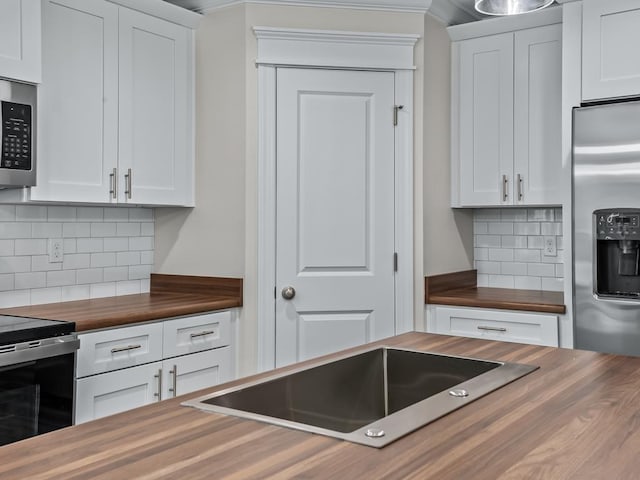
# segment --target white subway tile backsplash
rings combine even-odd
[[[91,235],[93,237],[116,237],[116,223],[90,223]]]
[[[78,238],[77,241],[77,253],[93,253],[102,252],[104,249],[104,238]]]
[[[31,305],[31,290],[13,290],[15,291],[0,292],[0,308],[7,308],[20,306],[27,305]]]
[[[154,258],[154,212],[150,208],[132,208],[18,205],[0,205],[0,308],[111,296],[149,291]],[[63,262],[50,263],[49,258],[49,243],[50,239],[63,239]]]
[[[125,266],[119,267],[112,267],[104,268],[104,282],[112,282],[128,280],[129,274],[129,267]]]
[[[144,237],[129,237],[129,250],[134,251],[153,250],[154,246],[154,237]]]
[[[499,249],[489,249],[489,261],[508,262],[514,262],[514,249],[509,249],[501,248]]]
[[[501,247],[501,237],[496,235],[476,235],[474,241],[475,239],[475,247]]]
[[[151,273],[151,265],[137,265],[129,267],[129,280],[139,280],[149,278]]]
[[[540,224],[536,222],[531,223],[514,223],[514,235],[540,235]]]
[[[15,289],[17,290],[38,288],[42,288],[46,287],[46,272],[30,272],[26,273],[15,273]]]
[[[542,286],[541,277],[518,276],[514,276],[514,288],[518,289],[541,290]]]
[[[78,253],[76,254],[63,254],[63,258],[62,267],[63,270],[72,270],[88,268],[91,266],[91,255],[88,253]],[[80,283],[86,283],[84,282],[77,282]]]
[[[502,236],[502,240],[501,245],[502,248],[519,248],[517,249],[527,248],[527,236],[521,236],[509,235],[507,236]]]
[[[12,274],[1,274],[0,277],[0,291],[9,291],[14,290],[14,275]]]
[[[15,246],[14,253],[16,256],[31,255],[40,255],[47,254],[47,241],[44,239],[20,239],[15,242]]]
[[[49,206],[47,212],[47,217],[49,222],[69,222],[76,221],[77,217],[77,210],[75,207],[63,206]]]
[[[489,287],[496,288],[514,288],[514,280],[513,276],[507,275],[489,275]]]
[[[140,223],[136,222],[132,223],[117,223],[116,234],[117,236],[122,237],[124,236],[129,237],[139,236],[141,230]]]
[[[34,305],[40,304],[55,303],[60,302],[62,298],[61,293],[61,287],[51,287],[53,288],[33,289],[30,290],[31,294],[31,304]]]
[[[139,265],[141,262],[141,257],[140,252],[135,251],[131,252],[117,252],[117,266],[134,265]]]
[[[5,273],[18,273],[27,272],[31,271],[31,256],[21,256],[19,257],[0,257],[0,274]]]
[[[152,222],[154,219],[154,211],[150,209],[146,208],[130,208],[126,210],[128,210],[129,214],[129,221],[134,222]]]
[[[0,222],[15,221],[16,215],[16,205],[0,205]]]
[[[116,296],[116,283],[112,282],[106,283],[90,284],[90,298],[100,298],[112,296]]]
[[[51,271],[46,273],[46,281],[47,287],[63,286],[68,285],[73,285],[77,283],[76,280],[77,273],[76,270],[63,270],[59,271]]]
[[[514,224],[510,222],[490,222],[488,225],[488,233],[492,235],[513,235],[514,231]]]
[[[16,208],[16,221],[23,222],[43,222],[47,221],[47,207],[43,206],[25,205],[17,205]]]
[[[506,208],[501,211],[501,220],[504,222],[526,222],[528,218],[527,211],[526,209],[516,209]]]
[[[474,263],[478,273],[478,286],[541,290],[562,290],[564,282],[564,264],[562,208],[503,208],[501,209],[484,209],[474,210]],[[544,256],[544,236],[555,236],[557,252],[555,256]]]
[[[63,223],[34,223],[32,226],[32,238],[61,238],[63,231]]]
[[[527,273],[529,276],[548,277],[555,277],[555,266],[550,264],[536,263],[529,263],[527,266]]]
[[[129,238],[123,237],[112,237],[108,238],[104,238],[104,252],[110,252],[127,251],[129,248]]]
[[[0,240],[0,256],[13,256],[15,251],[15,240]]]
[[[93,253],[89,255],[91,255],[91,259],[90,263],[91,267],[111,267],[116,266],[116,252],[105,252],[103,253]]]
[[[77,270],[76,284],[88,284],[101,283],[106,280],[104,278],[104,270],[107,269],[99,268],[87,268],[83,269]]]
[[[7,239],[30,238],[31,236],[32,228],[31,223],[3,222],[0,225],[0,239]]]
[[[155,223],[141,223],[141,235],[144,236],[154,236],[155,230]]]
[[[563,291],[564,287],[564,280],[561,278],[542,278],[542,289],[552,291]]]
[[[90,237],[90,225],[85,223],[63,223],[63,232],[62,236],[66,238],[73,238]]]

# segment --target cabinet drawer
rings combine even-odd
[[[163,354],[164,358],[169,358],[219,347],[230,345],[230,327],[231,311],[213,313],[187,317],[164,322],[164,333]]]
[[[80,347],[77,358],[77,378],[162,360],[162,339],[163,327],[162,323],[152,323],[84,334],[80,334]]]
[[[435,307],[433,327],[435,333],[513,342],[558,347],[558,316],[550,315],[486,309],[478,309],[439,307]]]

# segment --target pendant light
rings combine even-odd
[[[514,15],[536,11],[546,7],[553,3],[554,0],[475,0],[475,9],[479,12],[484,14],[501,16],[506,15]]]

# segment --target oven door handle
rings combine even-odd
[[[28,343],[20,344],[16,350],[0,354],[0,367],[38,360],[66,354],[73,353],[79,348],[80,342],[76,335],[65,335],[67,336],[55,337],[51,343],[43,344],[37,346],[27,347]]]

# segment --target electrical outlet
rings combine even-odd
[[[544,246],[543,255],[546,256],[550,256],[554,257],[557,256],[556,239],[554,236],[545,236],[544,239]]]
[[[51,263],[59,263],[63,262],[63,239],[49,239],[48,245],[49,261]]]

